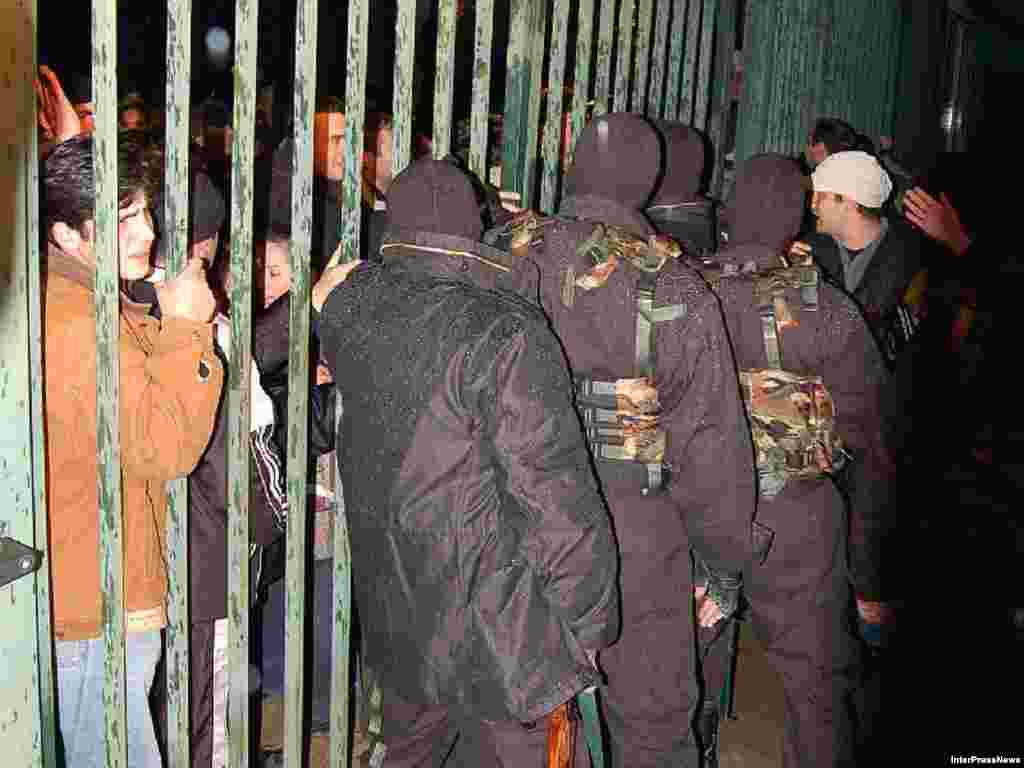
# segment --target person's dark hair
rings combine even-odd
[[[393,120],[392,115],[386,112],[375,111],[367,113],[365,121],[364,134],[364,151],[374,154],[377,154],[377,147],[378,137],[381,131],[386,130],[391,130],[393,127]]]
[[[336,113],[345,114],[345,103],[341,98],[331,95],[321,95],[317,102],[316,113],[334,114]]]
[[[78,135],[55,146],[46,160],[43,173],[45,223],[47,230],[57,222],[61,222],[80,231],[85,222],[95,218],[95,201],[96,193],[93,163],[93,139],[91,135]],[[123,131],[118,134],[118,192],[119,206],[125,206],[141,192],[152,202],[159,178],[157,155],[145,132],[140,130]]]
[[[855,150],[860,148],[860,138],[856,131],[847,122],[834,118],[819,118],[815,124],[811,136],[812,144],[823,143],[830,155],[838,152]]]

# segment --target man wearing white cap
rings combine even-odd
[[[927,273],[922,269],[922,237],[901,219],[888,220],[881,211],[893,189],[889,175],[874,156],[860,151],[836,152],[822,161],[812,174],[812,211],[817,219],[817,231],[828,237],[807,238],[815,260],[836,284],[843,286],[859,305],[894,375],[885,395],[887,441],[893,454],[908,459],[913,453],[909,438],[912,433],[913,345],[908,345],[923,315]],[[892,595],[891,581],[882,568],[881,544],[891,547],[893,521],[889,521],[885,530],[857,530],[866,522],[851,517],[851,566],[865,638],[873,638],[886,618],[882,581],[886,581],[885,593]]]

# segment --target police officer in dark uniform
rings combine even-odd
[[[361,621],[364,659],[381,686],[385,766],[495,765],[540,766],[546,762],[550,714],[599,679],[593,657],[616,637],[619,625],[618,568],[611,523],[591,469],[562,352],[537,304],[495,288],[512,271],[507,254],[485,253],[478,242],[482,228],[477,200],[468,178],[451,162],[419,159],[396,178],[389,191],[390,230],[382,246],[383,264],[361,264],[338,285],[339,266],[328,269],[313,291],[323,351],[345,406],[337,445],[353,545],[353,590]]]
[[[775,385],[789,374],[801,381],[789,398],[802,398],[804,424],[829,424],[831,440],[817,436],[802,460],[792,451],[785,452],[787,470],[780,470],[771,457],[784,449],[754,432],[759,478],[757,524],[773,532],[772,543],[763,561],[752,563],[743,573],[743,590],[750,607],[753,631],[784,683],[786,710],[782,765],[792,768],[854,765],[851,699],[859,668],[859,646],[850,628],[850,585],[845,565],[847,533],[841,485],[859,514],[869,519],[884,514],[892,469],[882,442],[881,398],[888,372],[870,330],[853,301],[809,264],[781,270],[783,254],[800,226],[805,194],[799,168],[789,157],[762,154],[747,161],[736,176],[730,247],[718,259],[732,274],[709,273],[721,302],[754,424],[768,408],[756,400],[765,393],[752,372],[769,371]],[[725,650],[719,644],[705,664],[709,691],[717,691],[724,676]]]
[[[696,766],[698,758],[691,725],[697,704],[690,548],[697,549],[714,569],[737,572],[751,556],[755,493],[751,445],[726,332],[717,300],[697,273],[665,253],[673,246],[650,240],[655,231],[642,213],[655,187],[661,164],[659,136],[643,116],[613,113],[595,119],[585,128],[576,146],[560,216],[538,225],[528,252],[541,271],[541,300],[567,355],[576,384],[577,398],[603,491],[610,508],[621,553],[622,633],[618,641],[600,655],[606,680],[600,697],[610,736],[613,767]]]

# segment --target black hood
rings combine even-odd
[[[389,231],[416,232],[475,240],[479,240],[483,227],[478,200],[471,181],[461,169],[448,161],[425,158],[413,162],[394,179],[388,193]]]
[[[781,253],[799,233],[806,201],[806,182],[796,162],[789,157],[775,154],[760,154],[749,159],[740,166],[734,184],[729,220],[731,229],[729,241],[731,246],[755,244],[765,246]]]
[[[598,220],[611,224],[619,224],[646,233],[653,230],[640,212],[645,208],[659,180],[662,168],[662,142],[658,133],[646,118],[632,113],[614,113],[597,117],[588,124],[580,136],[574,151],[574,161],[566,176],[562,212],[587,220]]]
[[[679,122],[658,120],[654,123],[665,143],[665,173],[651,206],[676,204],[697,201],[705,164],[705,144],[701,135],[695,130]]]

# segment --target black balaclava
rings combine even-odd
[[[414,162],[393,179],[388,196],[389,234],[398,232],[407,233],[412,232],[462,238],[471,241],[478,241],[483,229],[478,201],[471,182],[464,172],[451,162],[425,158]]]
[[[766,246],[776,253],[782,253],[799,233],[806,199],[805,178],[796,162],[791,158],[776,154],[760,154],[742,163],[735,178],[729,219],[731,227],[729,242],[732,247],[753,244]]]
[[[697,131],[679,122],[658,120],[655,124],[665,142],[665,172],[660,186],[651,203],[652,206],[667,205],[697,201],[705,162],[705,147],[703,139]]]
[[[654,231],[642,211],[649,201],[662,169],[661,138],[645,117],[630,113],[611,113],[594,118],[582,132],[575,147],[573,164],[565,177],[565,193],[561,208],[562,213],[580,218],[625,227],[639,234],[650,234]]]

